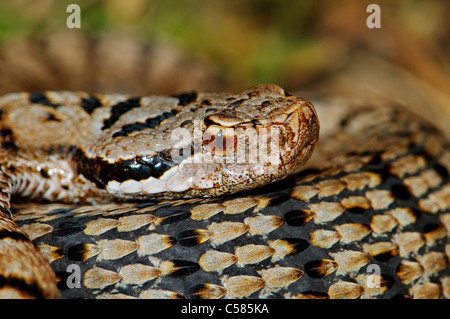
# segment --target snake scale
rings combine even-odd
[[[275,84],[253,86],[240,94],[189,92],[180,94],[139,96],[61,91],[44,91],[6,94],[0,97],[0,185],[0,296],[6,298],[391,298],[450,298],[449,244],[450,218],[450,148],[448,142],[433,126],[391,101],[384,99],[343,100],[338,98],[316,97],[309,102],[286,92]],[[74,265],[80,269],[80,285],[74,287],[70,269]]]

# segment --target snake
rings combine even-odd
[[[104,94],[73,91],[50,91],[8,93],[0,97],[0,297],[5,298],[207,298],[450,298],[449,242],[450,220],[450,147],[445,137],[432,125],[395,102],[383,98],[349,99],[321,96],[306,100],[291,94],[274,84],[260,84],[239,93],[212,93],[193,91],[168,95],[133,96],[117,93]]]

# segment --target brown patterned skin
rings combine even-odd
[[[14,223],[8,219],[10,204],[9,197],[72,203],[96,203],[126,200],[143,200],[222,196],[275,182],[298,170],[311,156],[319,131],[317,115],[309,102],[290,95],[275,85],[258,85],[238,95],[198,93],[194,92],[171,96],[147,96],[135,98],[121,95],[91,95],[84,93],[56,92],[36,93],[11,93],[0,98],[2,141],[0,168],[3,173],[3,193],[6,197],[0,202],[5,224]],[[16,244],[8,241],[16,230],[4,228],[3,232],[5,250]],[[9,265],[4,271],[9,283],[18,278],[9,276]],[[182,134],[182,139],[173,137],[177,132]],[[11,253],[5,253],[4,258],[13,258]],[[265,146],[269,149],[267,154],[263,153]],[[27,237],[23,236],[18,241],[25,241]]]
[[[46,255],[60,280],[62,297],[115,298],[388,298],[396,297],[449,298],[448,235],[449,227],[450,147],[436,130],[388,101],[368,102],[361,105],[330,100],[317,100],[315,104],[322,123],[321,137],[316,151],[308,164],[308,169],[284,181],[248,192],[219,198],[88,206],[55,205],[18,205],[16,220]],[[69,264],[79,264],[82,276],[81,288],[68,288],[66,284]]]
[[[449,254],[450,206],[449,193],[450,149],[447,141],[431,126],[389,101],[378,99],[361,102],[319,99],[313,101],[321,122],[320,140],[305,169],[285,180],[251,191],[214,198],[201,198],[84,205],[24,203],[13,197],[14,224],[9,217],[11,183],[3,182],[0,200],[5,210],[0,217],[0,290],[3,297],[130,298],[407,298],[448,298],[450,294]],[[4,91],[62,89],[80,90],[84,84],[98,92],[116,92],[147,93],[150,87],[171,81],[159,81],[164,72],[152,82],[121,80],[135,78],[138,54],[125,54],[130,63],[112,62],[116,69],[101,60],[112,61],[100,54],[88,56],[80,43],[95,44],[88,51],[110,53],[113,44],[104,41],[105,47],[80,39],[52,51],[51,40],[42,41],[39,45],[18,43],[22,53],[40,52],[24,59],[12,45],[1,53],[9,62],[0,66]],[[178,83],[165,93],[177,92],[194,87],[204,90],[205,81],[187,80],[192,72],[186,71],[181,79],[190,86],[186,88]],[[81,272],[81,288],[68,288],[68,265],[79,265]],[[7,156],[16,143],[11,127],[5,127],[2,132],[3,156]],[[72,155],[73,148],[47,149],[47,153],[63,157]],[[42,62],[76,60],[82,64],[73,68],[70,62],[60,68]],[[52,112],[41,117],[46,123],[57,122],[57,116]],[[86,76],[87,64],[91,63],[99,77]],[[49,193],[57,196],[67,190],[63,188]],[[87,58],[71,59],[70,52],[77,56],[84,54]],[[34,254],[37,245],[49,263],[39,254]],[[47,168],[35,178],[49,176]],[[129,45],[112,40],[122,49]],[[62,137],[45,130],[55,140]],[[52,52],[62,58],[48,59]],[[11,172],[0,179],[7,182]],[[83,82],[88,78],[92,79],[97,84]],[[54,172],[68,167],[59,165]],[[88,110],[97,104],[87,103]]]

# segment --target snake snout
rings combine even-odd
[[[271,121],[279,127],[280,151],[280,157],[287,175],[291,172],[297,171],[297,169],[305,164],[311,156],[314,149],[314,145],[318,141],[319,135],[319,120],[313,105],[304,99],[291,96],[293,97],[289,97],[284,108],[271,116]]]

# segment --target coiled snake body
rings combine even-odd
[[[450,229],[450,149],[447,142],[433,127],[388,101],[347,101],[320,99],[314,102],[321,122],[321,135],[318,143],[319,126],[316,112],[310,103],[291,95],[274,85],[259,85],[239,94],[215,94],[194,92],[170,96],[133,97],[116,94],[106,95],[64,92],[21,93],[4,95],[0,100],[1,127],[0,196],[0,293],[2,297],[39,297],[156,298],[375,298],[383,297],[448,298],[450,294],[448,233]],[[71,286],[70,265],[79,266],[81,286]],[[299,169],[310,157],[316,144],[317,148],[304,170]],[[30,199],[40,204],[23,204],[21,198]]]

